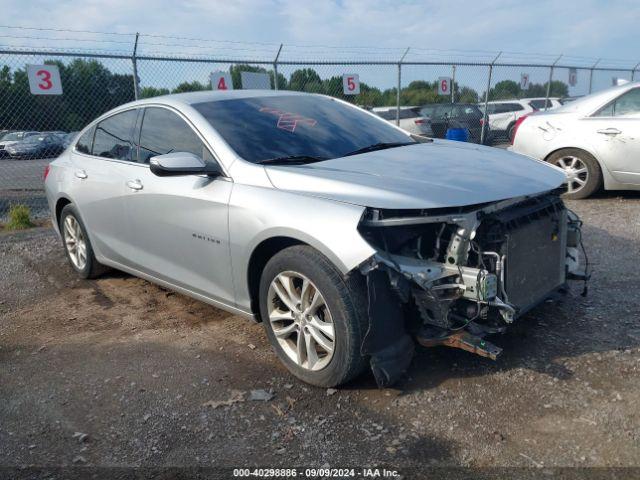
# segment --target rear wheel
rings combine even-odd
[[[602,181],[602,173],[596,159],[589,153],[579,149],[564,149],[556,152],[549,157],[547,161],[563,169],[567,177],[567,191],[564,196],[570,199],[583,199],[589,197],[601,187]]]
[[[267,335],[279,358],[293,375],[310,384],[325,387],[337,386],[354,378],[362,372],[367,362],[360,352],[362,340],[366,327],[366,304],[363,281],[358,275],[345,279],[327,258],[309,246],[293,246],[279,252],[265,265],[260,284],[260,311]]]
[[[64,206],[61,213],[59,225],[67,257],[73,269],[83,278],[96,278],[105,272],[107,268],[98,262],[95,257],[86,229],[75,208],[72,204]]]

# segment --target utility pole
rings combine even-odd
[[[487,88],[485,94],[483,118],[480,143],[484,145],[485,137],[485,131],[488,130],[488,105],[489,93],[491,85],[493,67],[495,63],[501,55],[502,51],[501,50],[493,60],[489,66],[488,79]]]
[[[274,68],[274,90],[278,90],[278,60],[283,47],[283,44],[281,43],[278,50],[273,64]]]
[[[550,67],[549,79],[548,82],[545,101],[545,112],[548,108],[549,104],[549,100],[551,88],[551,83],[552,83],[554,67],[561,58],[563,55],[562,53],[553,63]]]
[[[137,69],[137,61],[136,56],[139,37],[139,33],[136,31],[134,47],[132,55],[133,79],[134,92],[134,96],[135,100],[139,100],[139,83]]]
[[[398,77],[396,101],[397,102],[396,115],[396,125],[399,126],[400,114],[400,101],[401,79],[401,66],[404,59],[408,53],[410,49],[408,46],[404,53],[400,59],[398,63]]]

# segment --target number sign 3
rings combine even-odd
[[[35,95],[62,95],[62,85],[58,66],[54,65],[27,65],[27,71],[30,89],[30,92]]]

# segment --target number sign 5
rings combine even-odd
[[[360,83],[358,74],[343,74],[343,93],[346,95],[356,95],[360,94]]]

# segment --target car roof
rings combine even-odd
[[[640,82],[630,82],[623,85],[614,86],[582,97],[567,103],[560,107],[552,110],[549,112],[567,113],[571,112],[582,113],[589,113],[601,107],[620,95],[632,89],[640,87]]]
[[[150,98],[131,103],[134,104],[157,103],[158,101],[172,103],[178,103],[191,105],[199,103],[232,99],[254,98],[261,97],[290,96],[313,95],[308,93],[291,91],[275,90],[241,90],[208,90],[165,95]]]

